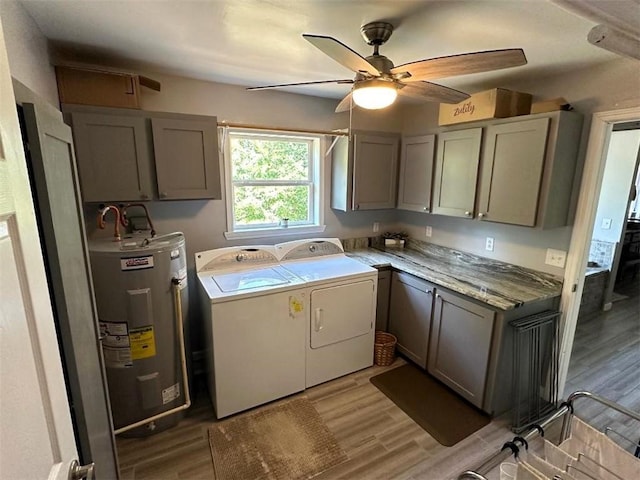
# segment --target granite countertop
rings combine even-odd
[[[562,279],[553,275],[428,243],[410,239],[405,248],[372,248],[357,244],[345,252],[348,256],[374,267],[390,267],[405,272],[453,291],[475,299],[501,310],[510,310],[528,303],[560,296],[562,288]]]

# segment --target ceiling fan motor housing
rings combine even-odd
[[[371,22],[361,27],[361,33],[365,41],[368,45],[377,46],[383,45],[390,37],[393,32],[393,25],[387,22]]]

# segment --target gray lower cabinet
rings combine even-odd
[[[376,312],[376,330],[383,331],[388,331],[388,321],[390,297],[391,277],[392,273],[391,270],[381,270],[378,274],[377,301]]]
[[[406,356],[422,368],[426,368],[434,293],[434,286],[430,283],[407,274],[393,271],[391,286],[391,292],[389,312],[389,332],[396,336],[398,341],[397,345],[398,351]]]
[[[405,210],[427,213],[431,211],[431,200],[435,145],[435,135],[424,135],[403,138],[401,150],[397,208]]]
[[[438,135],[437,152],[433,188],[433,202],[432,213],[469,218],[473,218],[480,153],[482,128],[471,128],[463,130],[445,132]]]
[[[442,289],[438,289],[435,300],[429,347],[427,371],[479,408],[483,407],[496,313],[492,310]]]
[[[221,199],[221,188],[216,117],[211,117],[120,109],[81,109],[75,107],[70,111],[65,109],[71,121],[77,158],[83,202],[97,202],[196,199]]]
[[[382,209],[394,208],[396,203],[396,193],[399,139],[399,134],[377,134],[365,132],[355,132],[349,137],[339,138],[332,152],[332,169],[331,208],[344,211]]]

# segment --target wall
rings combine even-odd
[[[50,62],[47,39],[43,35],[33,20],[18,2],[11,0],[0,0],[0,17],[2,21],[8,58],[12,77],[18,80],[45,100],[55,106],[59,105],[54,69]]]
[[[593,235],[594,239],[610,242],[619,242],[627,216],[627,207],[640,141],[640,130],[629,130],[627,131],[614,131],[611,135],[596,217],[594,224]],[[605,218],[611,220],[610,228],[604,228],[602,223]]]
[[[558,275],[563,275],[563,269],[544,264],[547,248],[568,251],[572,230],[571,226],[547,230],[534,229],[410,212],[403,212],[398,216],[399,228],[406,230],[410,235],[426,240],[424,226],[432,226],[431,242]],[[538,77],[526,82],[499,85],[502,87],[534,94],[534,100],[563,97],[580,113],[584,114],[584,122],[580,158],[584,157],[592,113],[640,104],[640,79],[637,62],[621,58],[596,67],[547,78]],[[404,134],[415,135],[432,132],[437,129],[438,106],[430,104],[405,106],[402,130]],[[495,250],[491,252],[485,250],[485,240],[487,236],[495,237]],[[580,168],[575,174],[574,204],[579,192],[581,173]]]
[[[338,100],[306,96],[276,91],[260,91],[248,92],[242,87],[145,72],[150,77],[162,83],[161,93],[143,88],[141,101],[143,110],[218,116],[219,121],[275,128],[306,129],[328,131],[349,126],[349,114],[334,114]],[[224,199],[211,201],[205,200],[157,202],[150,202],[149,208],[157,230],[161,232],[180,230],[185,233],[190,266],[193,266],[193,254],[199,251],[239,244],[273,243],[299,237],[293,236],[265,239],[227,241],[223,235],[226,229],[226,211]],[[394,211],[340,213],[330,209],[328,205],[330,190],[330,157],[324,157],[324,190],[326,201],[324,207],[324,217],[326,229],[322,236],[345,238],[371,235],[373,221],[379,221],[383,230],[394,223]],[[400,109],[366,114],[355,112],[352,119],[352,128],[380,131],[399,131],[401,127]],[[106,232],[95,232],[95,205],[87,208],[87,225],[91,226],[90,236],[102,235]]]

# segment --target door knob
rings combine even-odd
[[[78,461],[74,459],[71,464],[69,469],[69,473],[68,480],[84,480],[82,479],[90,480],[94,480],[94,475],[95,465],[93,462],[89,464],[85,465],[80,465]]]

